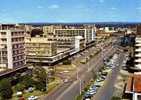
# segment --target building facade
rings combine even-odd
[[[94,41],[95,35],[95,33],[93,29],[55,29],[54,32],[55,37],[57,41],[57,46],[61,48],[67,47],[74,48],[75,47],[74,43],[75,45],[75,36],[80,36],[84,39],[85,43],[85,46],[88,42],[89,43],[91,42]]]
[[[53,56],[57,54],[57,49],[56,42],[52,41],[48,41],[48,39],[43,37],[31,37],[33,38],[29,38],[25,40],[26,46],[26,55],[29,56]]]
[[[135,42],[135,68],[140,69],[141,71],[141,37],[136,37]]]
[[[22,30],[14,28],[9,28],[5,26],[7,28],[1,28],[0,33],[0,55],[1,53],[0,58],[1,58],[0,61],[0,67],[5,67],[9,69],[13,69],[21,67],[24,67],[26,62],[25,59],[25,51],[24,36],[25,32]]]

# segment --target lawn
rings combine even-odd
[[[23,93],[23,97],[27,99],[25,100],[27,100],[28,97],[33,96],[31,95],[38,96],[45,95],[51,91],[61,83],[61,79],[57,77],[55,77],[55,80],[50,82],[48,85],[48,90],[44,92],[38,91],[40,90],[35,90],[32,92],[25,92]],[[18,100],[18,97],[16,95],[16,91],[14,90],[14,86],[13,89],[14,92],[12,100]]]
[[[71,71],[75,70],[76,66],[72,64],[70,65],[62,65],[56,66],[56,71],[62,72],[63,71]]]

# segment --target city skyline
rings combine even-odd
[[[13,0],[12,2],[9,0],[4,0],[0,5],[0,23],[13,23],[32,22],[79,22],[141,22],[141,17],[140,19],[141,11],[141,1],[137,0],[128,0],[128,3],[127,0],[87,0],[73,0],[69,1],[61,0],[56,0],[52,1],[46,0]]]

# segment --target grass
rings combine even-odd
[[[51,91],[61,83],[61,79],[57,77],[55,77],[55,80],[49,83],[48,86],[48,91],[43,92],[36,90],[35,90],[32,92],[23,93],[23,97],[27,99],[28,97],[33,96],[31,95],[38,96],[45,95]],[[19,99],[16,95],[16,91],[14,90],[14,86],[13,88],[14,94],[12,100],[19,100]]]
[[[82,100],[84,93],[84,91],[82,91],[81,95],[76,96],[75,99],[76,100]]]
[[[71,71],[75,70],[76,66],[72,64],[70,65],[60,65],[56,67],[56,71],[60,71],[59,72],[67,70],[67,71]]]
[[[56,79],[52,82],[48,84],[48,89],[47,93],[48,93],[56,87],[61,83],[61,79],[57,77],[54,78]]]
[[[30,93],[31,92],[25,93],[24,92],[23,97],[27,99],[29,97],[33,95],[35,96],[39,96],[45,94],[43,92],[36,90],[34,90],[34,91]],[[12,99],[13,100],[19,100],[19,97],[17,96],[16,95],[15,93]]]

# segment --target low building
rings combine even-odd
[[[53,56],[57,54],[57,49],[56,42],[54,41],[48,41],[48,39],[43,37],[31,37],[33,38],[28,38],[25,40],[26,46],[26,55],[29,56]]]
[[[138,72],[134,73],[135,74],[129,76],[126,87],[125,88],[125,94],[130,100],[132,97],[132,100],[141,100],[141,72]]]
[[[34,63],[43,63],[52,64],[68,56],[73,52],[75,52],[75,50],[74,49],[66,48],[57,48],[57,46],[56,41],[48,41],[48,39],[43,37],[34,37],[30,38],[26,38],[25,40],[26,52],[27,62]]]

